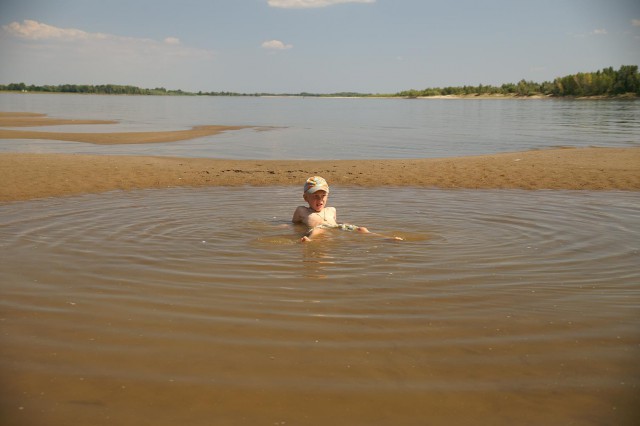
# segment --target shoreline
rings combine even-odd
[[[486,94],[474,93],[458,95],[446,95],[418,96],[414,97],[391,94],[387,95],[383,94],[361,94],[354,96],[349,96],[325,94],[246,94],[224,95],[211,95],[194,93],[186,94],[116,94],[94,93],[54,92],[24,91],[0,91],[0,94],[5,93],[27,95],[68,95],[91,96],[147,96],[172,97],[179,96],[202,97],[240,97],[275,98],[301,98],[334,99],[405,99],[409,100],[416,99],[495,99],[534,100],[538,99],[575,100],[639,100],[640,96],[633,93],[628,93],[613,95],[596,95],[584,96],[566,95],[560,96],[538,93],[530,95],[519,95],[514,93],[504,94]]]
[[[563,148],[448,158],[364,160],[240,160],[151,156],[9,153],[0,153],[0,202],[14,201],[108,191],[174,187],[300,185],[311,175],[321,175],[333,185],[373,187],[402,187],[487,189],[620,190],[640,191],[640,147],[623,148]],[[269,130],[265,127],[211,125],[195,127],[189,130],[149,132],[93,133],[74,133],[0,129],[0,138],[48,139],[74,141],[108,145],[170,142],[217,134],[221,132],[248,128]],[[105,124],[103,120],[75,120],[52,118],[36,113],[0,112],[0,127],[52,126],[66,124]]]
[[[411,187],[453,189],[596,190],[619,190],[640,191],[640,147],[627,148],[568,148],[463,157],[423,159],[359,160],[239,160],[142,156],[0,153],[0,174],[4,183],[0,187],[0,202],[5,202],[123,190],[182,187],[229,186],[300,186],[310,175],[322,175],[331,185],[369,187]]]

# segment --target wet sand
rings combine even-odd
[[[125,144],[135,144],[156,143],[173,142],[214,135],[227,131],[236,130],[247,128],[246,126],[224,126],[212,125],[210,126],[197,126],[188,130],[149,132],[126,132],[104,133],[49,132],[12,130],[0,129],[0,139],[39,139],[89,143],[102,145]],[[77,123],[66,123],[69,124],[79,124]]]
[[[219,125],[199,126],[186,130],[151,132],[130,132],[96,133],[60,132],[4,129],[1,127],[28,127],[89,124],[116,124],[116,121],[105,120],[66,119],[50,118],[43,114],[19,112],[0,112],[0,139],[40,139],[90,143],[103,145],[122,144],[136,144],[173,142],[218,134],[222,132],[246,128],[249,126],[223,126]]]
[[[560,149],[441,159],[307,161],[194,159],[188,158],[59,154],[33,154],[11,153],[0,154],[0,174],[4,183],[0,188],[0,201],[22,200],[46,197],[131,189],[185,186],[300,185],[310,175],[322,175],[333,185],[435,187],[439,188],[530,189],[640,190],[640,148],[590,148],[586,149]]]
[[[97,120],[75,119],[60,119],[47,117],[46,114],[22,112],[0,112],[0,127],[21,127],[44,126],[67,125],[92,124],[115,124],[118,122],[111,120]],[[2,128],[0,131],[4,131]]]
[[[241,160],[178,158],[171,157],[6,153],[0,154],[0,173],[3,183],[0,187],[0,202],[119,190],[184,186],[300,185],[310,175],[323,175],[331,185],[378,186],[404,186],[446,188],[511,189],[640,190],[640,148],[567,148],[453,158],[373,160]],[[190,130],[162,132],[83,133],[38,132],[0,129],[0,138],[26,138],[70,140],[104,144],[129,144],[183,140],[243,128],[236,126],[198,126]],[[51,125],[59,120],[38,115],[19,113],[2,113],[0,126],[12,126],[21,120],[23,124],[30,120]]]

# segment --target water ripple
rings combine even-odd
[[[429,392],[482,392],[498,387],[503,390],[572,392],[581,388],[605,395],[623,379],[636,386],[638,350],[640,205],[636,192],[492,191],[336,188],[331,199],[343,218],[387,235],[401,232],[408,240],[400,243],[366,235],[335,231],[309,244],[296,243],[301,231],[287,223],[300,197],[288,188],[180,188],[50,199],[0,205],[0,279],[3,297],[0,303],[3,356],[11,360],[11,371],[71,381],[78,375],[91,381],[113,380],[155,390],[167,383],[246,392],[261,389],[295,394],[302,389],[357,395],[401,391],[408,399]]]

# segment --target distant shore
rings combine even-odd
[[[42,85],[29,85],[22,83],[0,84],[0,92],[39,93],[105,94],[110,95],[160,95],[183,96],[217,96],[298,97],[355,98],[450,99],[466,99],[470,98],[491,99],[528,99],[551,98],[588,99],[618,99],[623,98],[636,99],[640,94],[640,75],[637,65],[622,65],[616,70],[612,67],[604,68],[595,72],[581,72],[556,78],[552,81],[536,82],[523,79],[515,83],[505,83],[498,86],[490,84],[438,87],[430,87],[422,89],[410,89],[392,93],[365,93],[350,91],[327,93],[312,93],[308,92],[290,93],[268,93],[264,92],[242,93],[226,91],[206,92],[189,92],[181,90],[168,90],[162,87],[151,89],[128,85],[107,84],[93,85],[84,84]]]
[[[640,99],[640,96],[634,93],[629,93],[613,95],[573,96],[569,95],[559,96],[540,94],[525,95],[513,94],[480,94],[476,93],[443,95],[419,96],[394,95],[390,94],[363,94],[344,96],[346,95],[320,94],[240,94],[220,95],[198,94],[185,94],[179,95],[167,93],[153,94],[115,94],[93,93],[53,92],[23,91],[9,91],[5,90],[0,93],[9,93],[29,95],[72,95],[95,96],[198,96],[221,97],[248,97],[271,98],[307,98],[330,99],[427,99],[457,99],[461,100],[470,99],[504,99],[523,100],[550,99],[583,100],[633,100]]]
[[[238,160],[134,156],[62,154],[0,153],[0,201],[13,201],[119,190],[172,187],[300,185],[310,175],[323,175],[332,185],[374,187],[418,187],[437,188],[593,190],[625,190],[640,191],[640,148],[568,148],[451,158],[373,160]],[[106,136],[108,140],[91,142],[112,144],[172,141],[177,137],[184,139],[202,136],[202,131],[211,134],[243,128],[236,126],[201,126],[190,130],[170,132],[76,133],[70,134],[99,139]],[[28,126],[28,120],[33,120],[31,125],[53,125],[55,119],[36,114],[0,113],[0,126],[11,127]],[[24,131],[25,138],[28,133],[37,134],[37,139],[57,139],[60,133]],[[0,129],[0,137],[6,137],[22,131]],[[62,120],[57,124],[85,124],[85,120]]]

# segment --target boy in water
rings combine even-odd
[[[301,242],[306,242],[311,241],[311,238],[320,234],[326,229],[337,228],[350,231],[356,231],[362,233],[371,233],[367,228],[348,224],[341,224],[337,223],[336,211],[335,207],[326,207],[329,191],[329,187],[325,179],[319,176],[312,176],[305,182],[303,197],[309,206],[300,206],[296,208],[292,220],[293,223],[305,224],[310,228],[309,232],[301,238]]]

